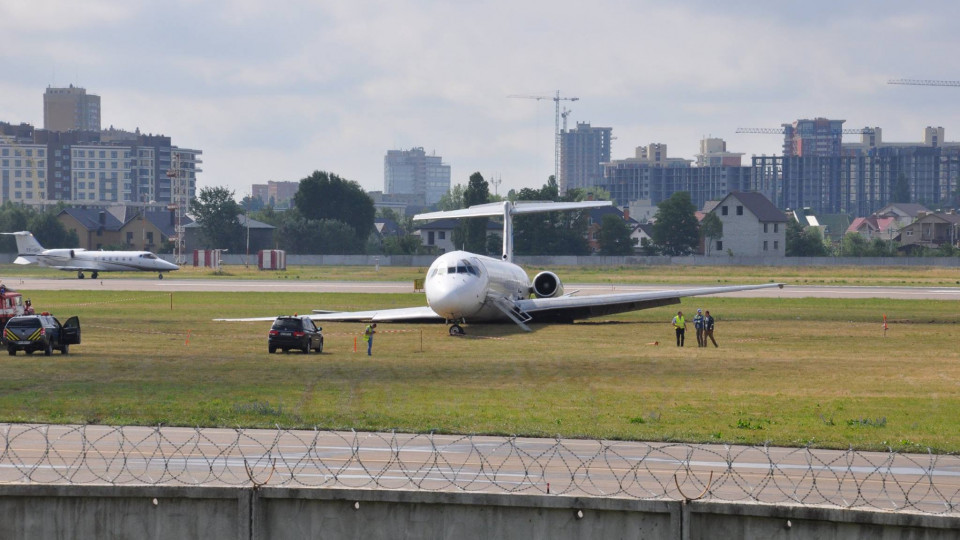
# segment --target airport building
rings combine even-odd
[[[441,197],[449,191],[451,182],[451,172],[450,165],[443,163],[441,156],[427,155],[422,147],[418,147],[407,150],[389,150],[384,159],[384,195],[415,195],[418,199],[422,196],[423,204],[430,206],[439,201]]]
[[[574,130],[563,130],[560,134],[560,156],[558,185],[561,193],[565,193],[572,189],[583,189],[598,186],[603,182],[604,176],[603,164],[609,162],[611,157],[611,150],[612,128],[604,127],[593,127],[588,123],[578,123]]]

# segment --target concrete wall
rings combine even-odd
[[[935,515],[739,503],[660,501],[559,496],[341,489],[206,487],[0,485],[0,539],[54,538],[121,538],[154,539],[227,538],[232,539],[281,538],[368,539],[421,538],[585,539],[600,538],[692,540],[720,538],[845,539],[849,538],[906,539],[956,539],[960,518]]]

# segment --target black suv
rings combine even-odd
[[[63,354],[68,354],[70,344],[79,344],[81,335],[78,316],[70,317],[63,326],[53,315],[46,313],[38,315],[17,316],[10,319],[5,326],[2,343],[7,348],[9,355],[15,355],[18,350],[24,350],[28,355],[41,350],[48,356],[52,354],[53,349],[58,349]]]
[[[280,349],[286,352],[292,349],[299,349],[305,354],[309,353],[311,349],[315,349],[317,353],[321,353],[323,348],[323,336],[321,332],[322,328],[316,326],[308,316],[280,316],[274,321],[268,336],[268,349],[271,354]]]

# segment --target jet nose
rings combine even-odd
[[[426,292],[428,304],[433,311],[449,319],[460,319],[474,315],[483,303],[478,291],[483,288],[480,280],[466,278],[462,276],[445,276],[430,284]]]
[[[178,270],[179,266],[175,264],[165,260],[159,260],[162,264],[162,269],[173,271],[174,270]]]

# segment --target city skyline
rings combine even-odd
[[[926,126],[944,126],[948,140],[960,140],[960,89],[886,85],[894,78],[960,79],[960,62],[947,53],[957,41],[950,24],[960,7],[948,2],[931,2],[918,7],[890,2],[871,3],[871,10],[816,1],[789,7],[758,2],[596,3],[587,8],[573,3],[553,3],[442,5],[420,1],[391,6],[360,2],[348,5],[290,4],[283,9],[255,2],[203,4],[157,10],[146,4],[97,1],[74,6],[44,0],[0,5],[0,28],[9,43],[0,54],[7,73],[0,84],[0,120],[43,126],[43,91],[48,87],[80,86],[102,98],[102,126],[170,136],[186,147],[204,149],[204,164],[199,186],[226,185],[242,198],[256,182],[300,180],[319,168],[359,182],[368,191],[383,187],[383,155],[388,149],[422,147],[451,165],[451,184],[464,184],[473,171],[502,178],[499,192],[542,185],[553,171],[554,102],[508,99],[511,94],[579,97],[566,103],[571,127],[581,122],[613,128],[611,160],[630,158],[637,146],[666,142],[672,155],[692,159],[703,136],[724,138],[731,153],[780,154],[781,136],[735,134],[736,127],[776,127],[799,118],[825,117],[846,120],[845,127],[882,126],[885,141],[920,141]]]

